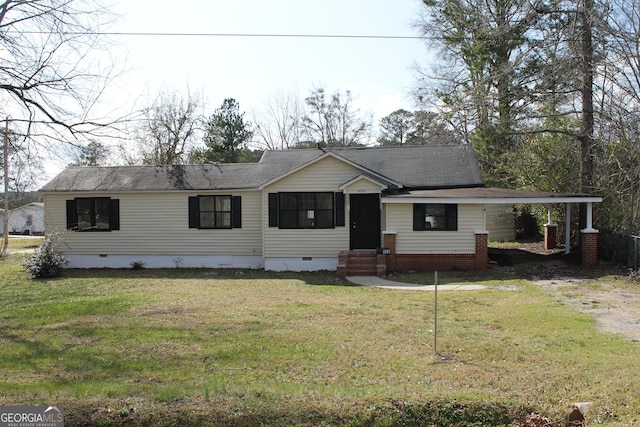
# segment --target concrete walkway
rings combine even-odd
[[[431,285],[416,285],[408,283],[393,281],[373,276],[353,276],[351,277],[346,277],[347,280],[355,284],[366,286],[388,289],[408,290],[431,291],[435,291],[435,286]],[[464,284],[448,284],[444,285],[438,285],[438,291],[450,291],[455,290],[459,291],[472,290],[479,290],[486,289],[486,286],[482,285]]]

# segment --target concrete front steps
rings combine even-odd
[[[386,275],[386,255],[380,255],[374,250],[347,250],[339,252],[337,272],[338,277],[357,276],[374,276],[381,277]]]

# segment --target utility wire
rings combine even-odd
[[[181,32],[87,32],[64,32],[65,35],[97,35],[116,36],[139,37],[216,37],[259,38],[312,38],[359,39],[422,40],[429,39],[432,37],[424,36],[396,35],[377,35],[322,34],[283,34],[261,33],[203,33]],[[6,33],[35,34],[48,34],[48,32],[40,31],[9,31]]]
[[[421,40],[429,38],[420,36],[396,35],[359,35],[337,34],[280,34],[258,33],[189,33],[139,32],[110,32],[101,34],[107,35],[128,36],[173,37],[227,37],[250,38],[325,38],[348,39],[378,39]]]
[[[103,32],[80,31],[76,32],[65,32],[60,34],[72,36],[92,35],[132,37],[172,37],[235,38],[273,38],[328,39],[349,39],[394,40],[420,40],[441,41],[445,40],[445,36],[437,36],[425,35],[421,36],[399,35],[352,34],[326,34],[264,33],[228,33],[168,32],[133,32],[125,31]],[[499,36],[489,37],[481,37],[460,35],[459,39],[468,39],[479,41],[495,40],[500,38]],[[31,34],[42,35],[51,33],[44,31],[10,31],[5,31],[5,34]],[[544,39],[532,38],[529,41],[544,41]],[[581,41],[578,39],[568,39],[564,41]]]

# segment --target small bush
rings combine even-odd
[[[134,261],[130,263],[132,269],[135,270],[143,270],[145,267],[145,263],[142,261],[141,261],[137,260],[139,261]]]
[[[61,241],[59,235],[54,233],[46,236],[42,244],[37,248],[32,256],[24,260],[21,264],[27,271],[32,279],[56,277],[60,275],[62,268],[68,261],[66,257],[59,251],[58,247]]]

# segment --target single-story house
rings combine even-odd
[[[589,223],[584,233],[595,238],[584,250],[590,257],[597,248],[597,231],[591,227],[591,205],[602,198],[587,195],[540,193],[486,188],[472,147],[467,144],[266,151],[258,163],[153,166],[69,167],[44,186],[47,232],[62,232],[70,267],[130,267],[134,262],[150,268],[161,267],[258,268],[279,271],[337,270],[338,274],[385,274],[390,271],[450,269],[484,269],[488,263],[487,247],[486,206],[493,204],[534,203],[588,203]]]
[[[32,235],[40,235],[44,234],[45,226],[45,212],[44,203],[34,202],[9,210],[8,228],[9,234]],[[5,212],[0,208],[0,234],[4,234],[4,222],[2,218]]]

